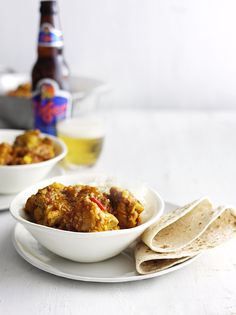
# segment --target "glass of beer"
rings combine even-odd
[[[80,115],[82,116],[64,120],[58,123],[57,127],[57,131],[58,135],[66,144],[68,148],[68,153],[65,159],[65,167],[71,169],[75,169],[79,167],[90,167],[94,165],[97,161],[101,153],[103,145],[105,133],[105,129],[103,120],[101,117],[93,115]]]

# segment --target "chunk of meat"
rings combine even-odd
[[[12,152],[13,150],[11,145],[7,143],[1,143],[0,146],[0,165],[6,165],[10,163],[12,159]]]
[[[15,147],[21,147],[25,148],[29,150],[36,148],[41,142],[40,135],[40,131],[38,130],[29,130],[22,134],[16,137],[16,138],[13,145]]]
[[[48,186],[44,188],[39,190],[36,194],[31,196],[27,201],[24,209],[30,220],[36,223],[52,227],[60,226],[63,216],[69,210],[69,206],[67,202],[65,197],[62,192],[64,188],[64,185],[56,183]]]
[[[120,228],[122,229],[135,227],[141,223],[140,213],[144,210],[144,208],[142,204],[127,190],[123,190],[119,188],[115,187],[110,188],[110,193],[109,198],[111,203],[112,209],[112,214],[118,219]]]

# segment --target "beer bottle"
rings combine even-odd
[[[69,70],[63,55],[63,39],[59,19],[57,1],[41,1],[40,6],[41,19],[40,20],[40,27],[38,41],[38,58],[32,70],[32,94],[34,118],[34,127],[45,133],[56,135],[56,125],[58,121],[70,116],[71,108],[71,96],[68,90],[68,82]]]

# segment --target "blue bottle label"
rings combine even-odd
[[[39,129],[43,132],[51,134],[56,135],[56,123],[61,120],[71,116],[71,96],[69,92],[61,90],[57,82],[51,79],[43,79],[38,82],[36,89],[33,93],[33,97],[32,98],[33,102],[34,114],[35,128]]]
[[[55,28],[49,23],[43,23],[40,28],[39,36],[38,40],[38,44],[39,46],[48,47],[55,47],[59,48],[63,46],[63,41],[62,32],[59,30]]]

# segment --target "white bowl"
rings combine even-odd
[[[64,158],[67,152],[67,148],[63,141],[53,136],[42,134],[43,137],[46,136],[52,139],[54,147],[56,152],[56,156],[49,160],[37,163],[32,164],[18,165],[0,165],[0,193],[5,194],[11,194],[16,193],[24,189],[29,186],[38,182],[47,176],[47,175],[51,170],[58,162]],[[17,136],[25,131],[20,130],[16,130],[0,129],[0,143],[5,142],[12,144]]]
[[[94,175],[88,174],[77,175],[68,175],[56,177],[41,182],[25,190],[16,196],[10,206],[10,211],[13,217],[19,222],[33,235],[36,240],[49,250],[58,255],[71,260],[79,262],[98,262],[112,257],[118,254],[126,248],[133,242],[152,224],[162,215],[164,207],[164,203],[161,197],[152,189],[144,185],[128,183],[121,181],[105,175]],[[136,227],[128,229],[99,232],[87,232],[89,233],[65,231],[33,223],[27,220],[23,210],[24,205],[29,197],[37,192],[37,190],[44,187],[54,182],[58,182],[67,185],[84,184],[95,185],[101,187],[109,187],[114,185],[129,189],[144,205],[145,209],[142,214],[142,224]]]

